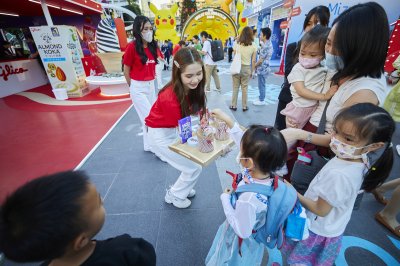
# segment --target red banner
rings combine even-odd
[[[295,1],[293,0],[285,0],[284,4],[283,2],[283,7],[286,8],[291,8],[294,4]]]
[[[291,13],[291,17],[295,16],[299,16],[297,15],[301,14],[301,10],[300,6],[298,7],[296,7],[292,9]]]
[[[286,29],[288,26],[288,21],[282,21],[280,24],[280,29]]]

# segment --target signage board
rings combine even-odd
[[[90,92],[85,81],[86,77],[83,65],[81,59],[83,55],[76,28],[71,26],[41,26],[39,27],[30,27],[31,32],[37,47],[52,87],[54,89],[66,89],[67,91],[68,97],[80,97]]]

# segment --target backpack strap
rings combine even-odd
[[[231,177],[232,175],[232,187],[234,191],[236,191],[238,184],[242,179],[242,175],[241,173],[235,174],[227,170],[226,169],[226,173],[230,175]]]
[[[272,186],[267,186],[259,184],[254,183],[250,183],[239,187],[236,189],[236,193],[251,192],[258,193],[263,195],[269,197],[271,196],[274,190]]]

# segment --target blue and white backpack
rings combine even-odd
[[[234,174],[227,171],[227,173],[233,176],[233,184],[234,191],[231,195],[231,202],[233,207],[235,208],[236,202],[242,192],[252,192],[262,194],[268,198],[268,210],[266,214],[266,221],[264,225],[256,231],[255,230],[253,235],[256,241],[263,244],[272,250],[275,246],[279,249],[282,247],[284,239],[284,230],[285,223],[288,217],[292,212],[297,202],[297,192],[292,186],[288,186],[278,179],[278,175],[274,177],[273,186],[269,186],[253,183],[248,184],[237,187],[237,185],[242,179],[242,174]],[[241,245],[241,240],[238,241]]]

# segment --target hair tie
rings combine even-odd
[[[179,63],[175,60],[173,62],[177,68],[181,68],[180,67]]]

